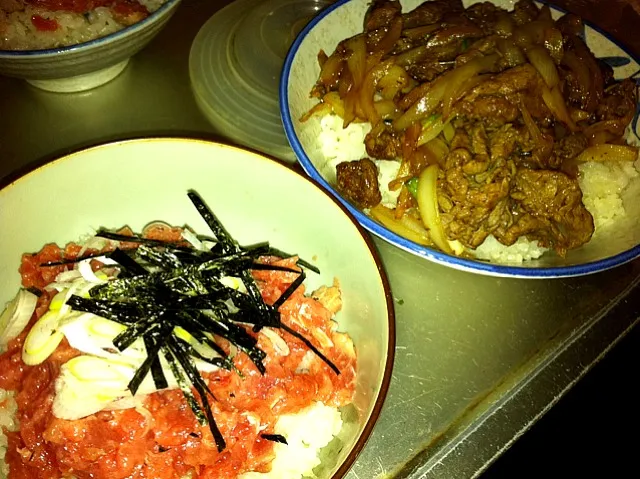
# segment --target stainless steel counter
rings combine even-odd
[[[511,280],[478,276],[425,262],[376,240],[389,275],[397,307],[397,351],[392,383],[385,407],[371,438],[349,474],[349,479],[398,478],[463,478],[476,476],[555,402],[638,321],[640,314],[640,265],[638,261],[598,275],[563,280]],[[183,135],[217,139],[216,133],[199,111],[191,93],[188,66],[189,47],[201,25],[228,1],[186,0],[163,32],[133,60],[122,75],[107,85],[80,94],[57,94],[40,91],[19,80],[0,77],[0,178],[31,163],[60,155],[80,147],[111,140],[149,135]]]

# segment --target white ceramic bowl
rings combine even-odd
[[[326,159],[321,152],[319,120],[303,122],[299,120],[317,101],[310,98],[309,94],[319,75],[317,56],[321,49],[328,53],[333,52],[337,44],[342,40],[362,32],[364,15],[370,4],[370,0],[340,0],[321,13],[308,24],[295,40],[286,58],[280,85],[280,108],[286,135],[302,166],[309,175],[330,190],[354,215],[365,228],[388,242],[420,257],[457,269],[497,276],[539,278],[574,276],[593,273],[614,267],[640,256],[640,186],[638,181],[624,192],[623,199],[627,214],[617,227],[602,234],[581,248],[571,251],[564,259],[552,254],[545,254],[538,260],[526,262],[519,266],[505,266],[455,257],[434,249],[420,245],[401,237],[384,227],[343,199],[335,189],[332,180],[336,173],[326,166]],[[640,62],[600,30],[586,26],[584,36],[588,45],[595,54],[612,65],[618,78],[631,76],[640,82]],[[402,0],[403,11],[410,11],[425,0]],[[632,123],[635,140],[640,141],[638,112]],[[509,0],[494,0],[493,3],[508,9],[512,8],[514,2]],[[552,7],[555,17],[563,12]],[[465,7],[477,1],[464,0]]]
[[[14,296],[20,284],[18,269],[22,253],[38,251],[47,242],[66,244],[100,227],[115,228],[128,224],[137,232],[147,223],[160,220],[176,225],[188,224],[200,233],[210,234],[206,225],[186,196],[188,189],[196,190],[240,244],[252,244],[267,240],[272,246],[297,254],[318,266],[321,275],[309,274],[306,282],[309,288],[331,283],[338,277],[343,292],[344,308],[338,315],[339,328],[352,336],[358,353],[357,388],[355,402],[360,416],[358,421],[343,429],[344,447],[325,477],[343,477],[364,445],[380,412],[390,380],[395,344],[393,302],[387,279],[371,239],[344,208],[311,180],[282,164],[245,150],[205,141],[177,139],[142,139],[109,144],[78,152],[44,165],[11,182],[5,179],[0,190],[0,223],[12,233],[0,235],[0,306]]]
[[[123,71],[131,57],[147,45],[163,28],[178,8],[181,0],[167,0],[160,8],[141,21],[114,33],[83,43],[64,47],[42,50],[0,50],[0,74],[7,76],[24,79],[35,86],[49,91],[62,92],[76,92],[90,89],[110,81]]]

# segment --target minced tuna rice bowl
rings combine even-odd
[[[343,305],[338,281],[308,293],[304,288],[305,272],[317,273],[315,266],[262,243],[241,248],[216,221],[216,240],[196,235],[190,229],[154,222],[137,235],[127,228],[116,231],[99,230],[94,237],[62,247],[50,243],[36,253],[24,253],[20,268],[22,287],[0,316],[0,390],[0,479],[298,479],[324,467],[318,452],[329,445],[333,452],[341,450],[339,432],[356,414],[352,405],[356,382],[356,351],[349,335],[339,331],[334,318]],[[197,207],[204,206],[197,195],[189,193]],[[216,218],[207,209],[206,218]]]
[[[162,6],[168,0],[0,0],[0,50],[39,50],[79,44],[113,33],[142,20]]]

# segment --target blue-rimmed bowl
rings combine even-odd
[[[309,94],[319,75],[317,56],[321,49],[328,53],[332,52],[340,41],[363,31],[363,19],[370,4],[369,0],[339,0],[312,20],[296,38],[286,58],[280,85],[280,108],[286,135],[303,169],[324,186],[344,204],[367,230],[393,245],[428,260],[454,268],[482,274],[509,277],[546,278],[586,275],[609,269],[632,260],[640,256],[640,182],[637,177],[622,193],[626,216],[618,219],[616,227],[604,230],[584,246],[569,252],[564,259],[549,251],[538,259],[515,265],[504,265],[452,256],[432,248],[415,243],[396,234],[383,226],[341,197],[332,181],[335,175],[321,151],[319,121],[300,122],[300,118],[317,102]],[[640,61],[596,27],[585,25],[583,38],[595,55],[613,67],[616,78],[632,77],[640,84]],[[403,11],[411,10],[425,0],[402,0]],[[640,141],[637,112],[630,134],[636,142]],[[507,0],[493,0],[494,4],[510,10],[514,2]],[[555,18],[562,15],[564,11],[551,6]],[[465,7],[477,2],[464,0]]]
[[[35,86],[46,90],[58,92],[70,92],[87,90],[103,84],[114,78],[123,71],[131,57],[147,45],[163,28],[175,12],[181,0],[167,0],[163,5],[143,20],[116,32],[87,42],[69,46],[43,50],[0,50],[0,75],[24,79]]]

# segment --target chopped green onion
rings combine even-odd
[[[417,196],[418,180],[416,176],[405,182],[405,185],[414,198]]]

